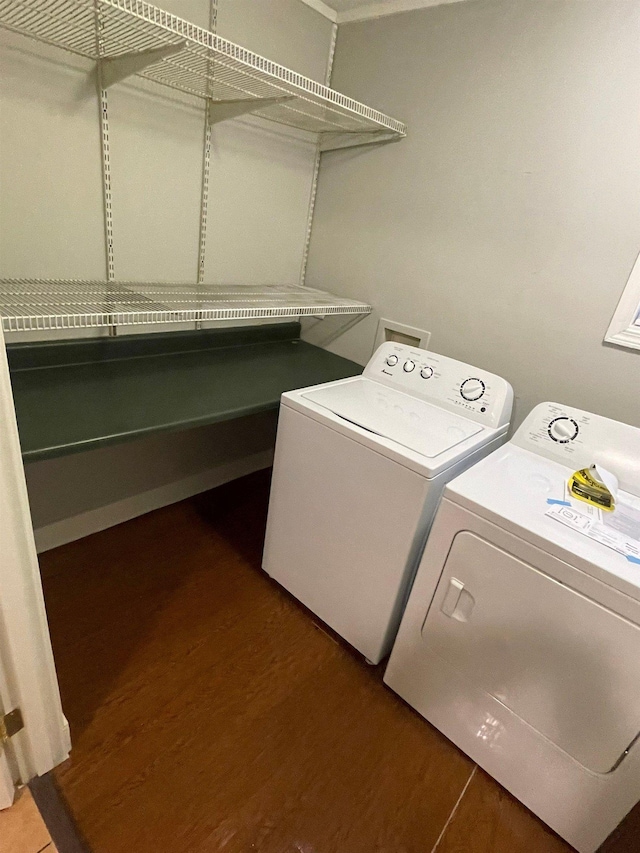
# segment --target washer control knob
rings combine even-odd
[[[404,372],[408,373],[412,372],[415,368],[416,366],[415,362],[411,360],[406,360],[403,366],[403,368]]]
[[[387,366],[395,366],[398,362],[398,356],[394,354],[392,354],[387,357],[386,362]]]
[[[462,384],[460,390],[461,395],[465,400],[470,402],[479,400],[485,394],[485,385],[483,381],[477,378],[467,378]]]
[[[428,366],[421,368],[420,374],[423,379],[429,379],[433,376],[434,372],[433,368],[429,366]]]
[[[579,430],[578,424],[573,418],[562,416],[552,420],[549,424],[548,429],[548,433],[551,439],[559,443],[568,443],[572,441],[578,436]]]

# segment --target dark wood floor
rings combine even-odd
[[[382,684],[382,667],[373,668],[317,625],[307,613],[259,569],[268,493],[268,478],[262,473],[42,555],[45,592],[65,711],[70,721],[74,746],[72,757],[56,774],[79,828],[95,853],[394,853],[448,853],[565,853],[570,849]]]

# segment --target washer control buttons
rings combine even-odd
[[[434,372],[433,368],[429,366],[427,366],[422,368],[420,372],[420,376],[424,379],[429,379],[433,376]]]
[[[390,354],[386,359],[386,364],[391,367],[396,365],[398,362],[398,356],[394,354]]]
[[[460,388],[460,395],[467,401],[472,402],[481,399],[485,392],[485,385],[483,381],[477,378],[467,378],[462,384]]]
[[[408,373],[412,372],[415,368],[416,366],[415,362],[411,360],[406,360],[403,366],[403,368],[404,372]]]
[[[562,416],[551,420],[548,426],[548,434],[553,441],[564,444],[571,442],[578,436],[579,430],[578,423],[572,418],[566,416]]]

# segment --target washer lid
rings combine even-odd
[[[327,409],[336,415],[379,436],[392,440],[428,458],[434,458],[474,435],[485,430],[480,424],[446,411],[441,408],[385,386],[379,383],[362,378],[347,383],[321,388],[304,393],[303,397]]]

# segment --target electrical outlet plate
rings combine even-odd
[[[383,318],[381,318],[378,323],[377,331],[373,351],[375,352],[380,345],[388,341],[392,341],[415,347],[422,349],[428,349],[429,341],[431,336],[430,332]]]

